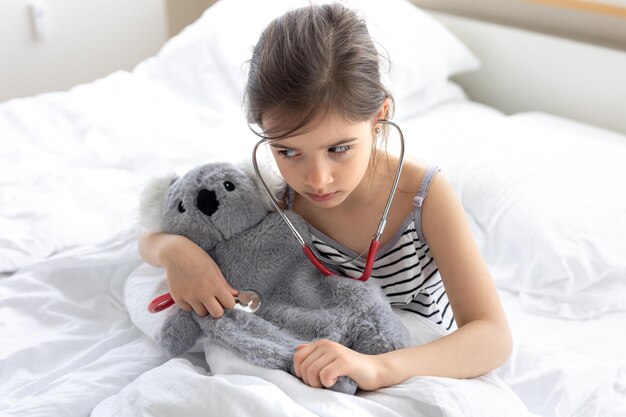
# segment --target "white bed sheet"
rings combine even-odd
[[[626,335],[620,330],[626,328],[626,313],[610,313],[587,320],[572,320],[539,315],[525,310],[519,296],[510,291],[500,289],[499,293],[512,329],[514,340],[514,349],[511,359],[496,371],[521,398],[530,410],[542,416],[582,416],[623,415],[626,409]],[[598,408],[598,399],[602,399],[602,407]]]
[[[168,369],[160,367],[166,360],[151,340],[131,322],[123,297],[124,283],[129,273],[141,263],[136,252],[138,195],[146,179],[170,169],[181,171],[210,159],[239,160],[249,155],[253,138],[238,114],[226,120],[180,100],[175,94],[127,73],[118,73],[97,82],[70,91],[6,103],[0,109],[0,180],[2,184],[0,226],[4,237],[23,232],[25,245],[0,254],[3,269],[22,269],[0,281],[0,414],[18,416],[88,415],[103,399],[132,394],[136,401],[154,399],[130,383]],[[621,334],[626,317],[624,313],[607,314],[585,322],[543,318],[523,310],[516,295],[501,293],[517,340],[512,360],[496,372],[509,384],[531,410],[543,416],[623,416],[625,395],[625,365],[620,352],[626,351],[626,341]],[[451,101],[404,125],[410,152],[417,154],[421,136],[434,139],[471,138],[493,125],[505,126],[509,119],[496,110],[469,101]],[[179,360],[164,365],[201,380],[203,358],[191,354],[188,362]],[[269,389],[273,407],[284,403],[267,382],[256,379],[260,390]],[[249,384],[249,379],[233,376],[210,384]],[[148,402],[140,405],[157,416],[164,403]],[[104,402],[98,412],[105,412],[114,401]],[[428,158],[428,148],[417,155]],[[213,138],[229,139],[218,144]],[[44,136],[33,130],[45,130]],[[198,395],[210,395],[211,389]]]
[[[589,319],[609,312],[626,311],[626,259],[623,255],[626,244],[626,195],[623,191],[626,174],[626,137],[617,133],[570,120],[541,113],[524,113],[487,120],[468,121],[475,116],[470,110],[464,116],[447,120],[448,114],[439,110],[404,124],[416,140],[407,140],[410,153],[440,165],[444,174],[450,181],[465,208],[477,242],[499,288],[518,292],[525,309],[554,317],[577,319]]]
[[[117,72],[95,82],[78,86],[67,92],[51,93],[29,98],[13,100],[0,104],[0,262],[0,272],[8,273],[62,251],[101,240],[137,221],[137,193],[149,178],[172,170],[181,172],[208,160],[237,160],[248,156],[253,137],[238,113],[215,115],[209,106],[198,105],[147,77],[127,72]]]
[[[573,320],[541,315],[525,310],[519,296],[510,290],[500,290],[499,293],[509,319],[514,324],[512,328],[516,342],[520,344],[529,344],[544,348],[559,350],[566,350],[573,354],[596,359],[610,364],[616,368],[626,366],[626,331],[626,315],[622,312],[608,313],[595,318],[584,320]]]

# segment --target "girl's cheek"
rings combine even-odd
[[[295,182],[300,174],[300,173],[297,167],[291,166],[286,166],[286,164],[278,164],[278,167],[281,175],[284,180],[291,185],[291,184],[296,183]]]

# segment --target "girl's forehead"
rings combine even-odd
[[[333,116],[320,119],[314,124],[307,126],[294,134],[281,139],[273,140],[269,143],[274,147],[301,148],[325,148],[339,145],[343,143],[352,142],[364,137],[369,130],[369,125],[367,121],[356,122],[348,120],[342,117],[331,117]]]
[[[263,117],[263,130],[267,132],[288,132],[297,128],[293,133],[283,138],[276,140],[282,142],[303,137],[320,135],[324,136],[333,135],[343,135],[349,132],[361,129],[367,125],[367,121],[357,121],[351,120],[339,112],[334,112],[328,111],[311,118],[309,122],[298,128],[296,124],[293,120],[293,115],[273,113]]]

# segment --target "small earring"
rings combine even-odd
[[[381,130],[381,129],[380,127],[376,127],[375,129],[375,133],[378,134],[380,134]]]

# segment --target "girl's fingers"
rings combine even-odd
[[[184,301],[178,301],[174,300],[176,304],[177,305],[182,309],[188,312],[189,312],[193,311],[193,307],[188,303]]]
[[[221,305],[226,309],[230,309],[234,308],[236,302],[234,297],[239,293],[230,286],[230,285],[226,280],[220,272],[218,278],[219,284],[217,290],[216,297]]]
[[[311,387],[320,388],[323,386],[320,379],[320,371],[326,367],[334,361],[334,358],[330,355],[322,353],[314,359],[307,363],[304,363],[302,367],[303,377],[306,376],[305,382]]]
[[[221,306],[223,311],[224,308],[228,309],[231,309],[235,307],[236,302],[233,294],[224,288],[217,297],[217,301]]]
[[[326,366],[334,360],[334,356],[325,349],[321,348],[320,343],[318,342],[312,344],[302,345],[298,347],[294,356],[294,368],[296,375],[302,379],[307,385],[318,388],[322,386],[319,376],[320,371]]]
[[[212,317],[216,319],[222,317],[224,313],[224,309],[221,303],[213,297],[211,297],[207,300],[206,301],[205,299],[203,303],[206,308],[211,316]]]
[[[335,360],[326,365],[319,373],[319,378],[320,382],[324,387],[329,388],[333,386],[336,382],[339,377],[348,374],[348,370],[342,367],[340,361]]]
[[[228,289],[233,296],[239,295],[238,294],[238,290],[234,289],[229,283],[220,271],[219,274],[219,278]]]
[[[297,377],[302,378],[301,368],[301,364],[304,359],[315,349],[314,345],[310,344],[303,344],[296,347],[296,351],[295,351],[293,360],[294,364],[294,370]]]
[[[192,301],[191,306],[195,312],[198,316],[204,316],[208,314],[208,311],[204,305],[200,302],[193,302]]]
[[[180,299],[177,295],[170,291],[170,294],[175,304],[182,309],[190,313],[193,309],[191,305],[183,299]]]

